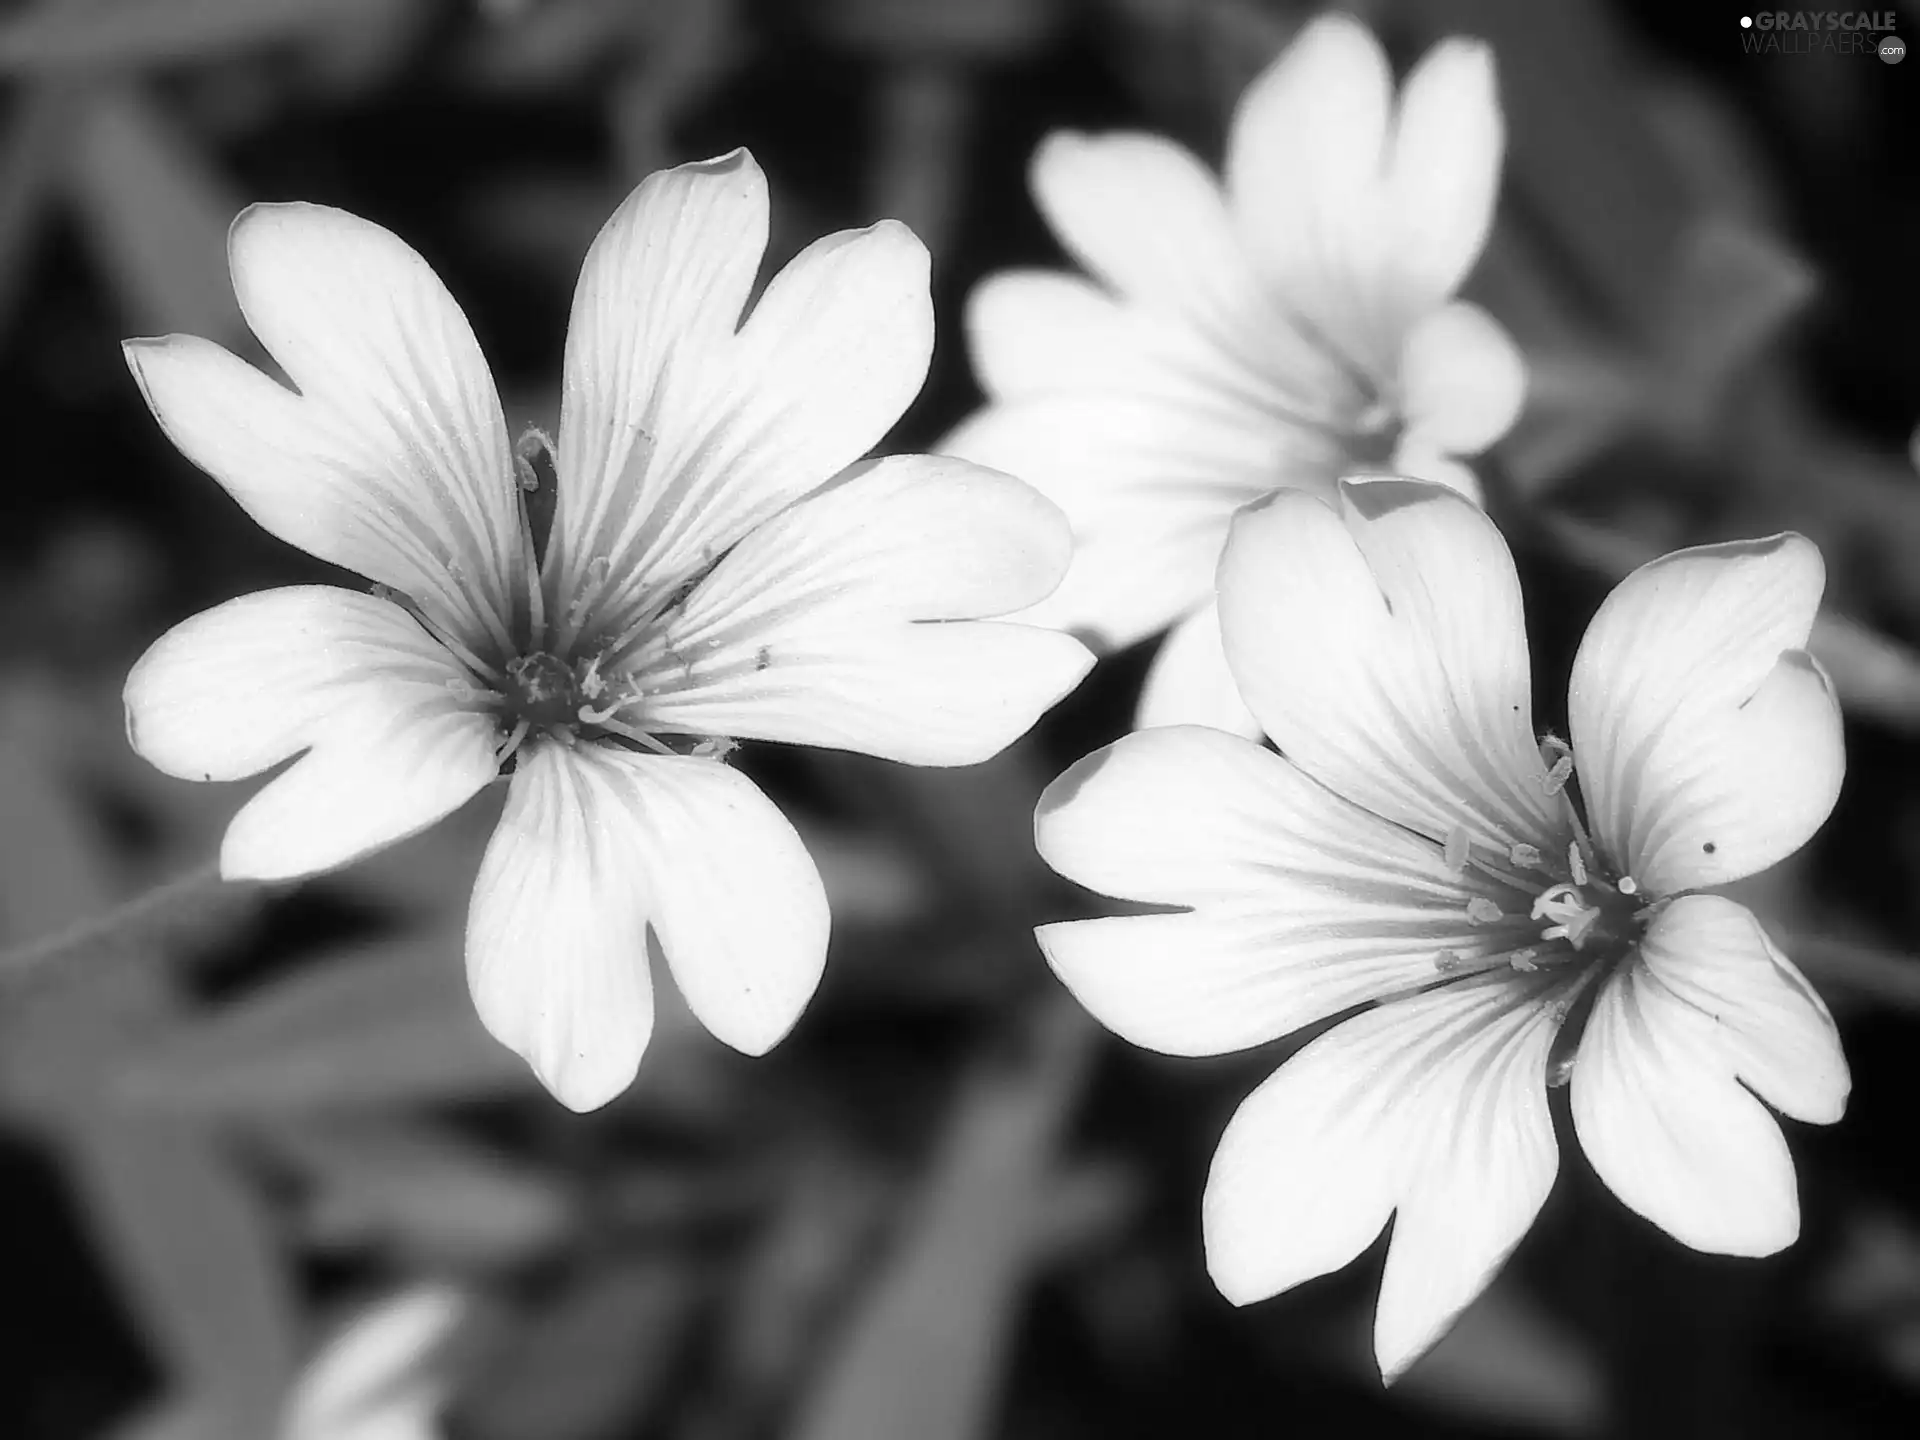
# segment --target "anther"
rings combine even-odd
[[[1495,902],[1483,896],[1475,896],[1470,899],[1466,908],[1466,914],[1469,922],[1478,925],[1494,924],[1503,918],[1503,912]]]
[[[1507,958],[1509,966],[1515,971],[1529,973],[1538,969],[1537,957],[1539,952],[1530,946],[1509,953]]]
[[[1543,854],[1536,846],[1522,842],[1511,846],[1509,852],[1510,862],[1517,867],[1538,869],[1543,865]]]
[[[1568,849],[1568,863],[1573,883],[1578,886],[1585,886],[1589,881],[1589,874],[1578,842],[1570,842]]]
[[[1573,775],[1574,763],[1571,755],[1562,755],[1552,766],[1546,775],[1543,787],[1546,795],[1555,796],[1561,793]]]
[[[1445,839],[1443,853],[1444,862],[1449,870],[1462,871],[1466,869],[1471,852],[1471,845],[1465,829],[1455,828],[1448,833]]]
[[[1639,887],[1637,882],[1631,875],[1622,875],[1616,883],[1616,887],[1620,894],[1630,896],[1638,893]]]

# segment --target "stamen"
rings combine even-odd
[[[1522,842],[1511,846],[1509,852],[1510,862],[1517,867],[1531,869],[1538,869],[1543,867],[1543,854],[1535,845]]]
[[[1578,905],[1580,898],[1578,892],[1571,884],[1562,883],[1551,887],[1537,895],[1532,906],[1530,918],[1537,920],[1555,915],[1570,904]]]
[[[1553,765],[1545,778],[1543,789],[1549,797],[1561,794],[1572,777],[1574,769],[1574,763],[1570,754],[1561,756]]]
[[[609,719],[602,719],[595,722],[604,729],[620,735],[659,754],[671,756],[676,753],[668,746],[650,733],[629,725]]]
[[[602,653],[593,656],[578,679],[578,689],[583,696],[590,700],[597,700],[608,691],[607,681],[600,675],[600,667],[605,657]]]
[[[1585,886],[1589,881],[1589,874],[1578,842],[1570,842],[1568,849],[1568,863],[1573,883],[1577,886]]]
[[[1469,922],[1478,925],[1493,924],[1504,918],[1503,913],[1495,902],[1483,896],[1475,896],[1470,899],[1466,908],[1466,914]]]
[[[530,731],[531,726],[529,721],[522,719],[516,725],[500,746],[496,747],[496,764],[504,764],[507,759],[513,756]]]
[[[1445,839],[1443,853],[1443,861],[1449,869],[1457,872],[1465,870],[1471,854],[1470,840],[1464,829],[1456,828],[1448,833]]]

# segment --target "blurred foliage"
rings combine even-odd
[[[1364,1340],[1379,1256],[1273,1304],[1235,1313],[1209,1289],[1199,1257],[1198,1201],[1208,1153],[1232,1104],[1287,1051],[1177,1064],[1123,1049],[1062,1004],[1027,931],[1082,904],[1031,853],[1030,810],[1043,780],[1123,727],[1143,657],[1112,660],[1025,745],[972,773],[912,772],[857,758],[750,749],[743,761],[801,823],[833,893],[836,939],[825,987],[799,1031],[763,1062],[724,1052],[670,995],[636,1088],[604,1113],[575,1118],[547,1100],[472,1019],[459,960],[465,899],[498,795],[394,850],[294,892],[171,891],[135,931],[0,989],[0,1196],[13,1335],[0,1429],[10,1440],[263,1440],[303,1364],[357,1306],[420,1284],[479,1299],[447,1367],[448,1435],[503,1440],[1319,1435],[1830,1436],[1908,1433],[1920,1390],[1920,1203],[1908,1160],[1920,917],[1920,486],[1905,447],[1920,411],[1920,297],[1902,267],[1920,248],[1916,72],[1855,57],[1744,57],[1728,16],[1642,0],[1369,0],[1361,9],[1403,61],[1446,32],[1494,42],[1513,141],[1499,232],[1472,288],[1528,348],[1534,399],[1489,481],[1528,587],[1543,697],[1556,693],[1583,624],[1612,576],[1673,545],[1798,527],[1822,543],[1833,579],[1818,645],[1849,704],[1852,774],[1827,836],[1746,896],[1789,938],[1840,1014],[1857,1074],[1853,1114],[1830,1133],[1796,1132],[1807,1220],[1798,1249],[1760,1267],[1691,1255],[1624,1213],[1565,1146],[1560,1189],[1503,1277],[1390,1396],[1379,1393]],[[928,446],[976,400],[954,320],[967,289],[992,268],[1059,259],[1024,192],[1026,156],[1050,128],[1151,127],[1215,156],[1232,100],[1305,14],[1281,0],[20,0],[0,13],[0,375],[10,407],[9,521],[0,548],[0,943],[34,942],[205,862],[239,793],[155,776],[125,750],[116,692],[129,662],[170,620],[243,589],[323,574],[261,534],[159,437],[119,362],[121,336],[179,329],[250,347],[224,274],[224,227],[246,200],[297,197],[341,204],[396,228],[436,264],[475,321],[517,424],[553,419],[566,296],[590,235],[649,169],[747,143],[773,178],[775,264],[819,232],[894,214],[928,240],[945,327],[930,386],[894,440]]]

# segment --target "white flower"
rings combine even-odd
[[[300,756],[239,811],[220,854],[228,878],[282,879],[332,868],[438,821],[512,765],[508,798],[473,892],[466,960],[480,1019],[574,1109],[601,1105],[631,1082],[650,1032],[649,929],[696,1017],[727,1044],[760,1054],[789,1030],[817,985],[829,922],[819,876],[789,822],[724,757],[733,737],[808,743],[940,766],[983,761],[1022,733],[1091,663],[1078,642],[1033,626],[975,622],[1030,606],[1059,581],[1071,541],[1059,511],[1023,484],[958,460],[912,456],[859,464],[921,388],[933,337],[926,250],[895,221],[820,239],[777,274],[741,323],[768,235],[766,181],[742,151],[650,176],[614,214],[586,256],[567,337],[551,537],[538,559],[501,405],[467,321],[424,261],[385,229],[309,204],[252,207],[235,222],[230,242],[233,282],[249,324],[298,390],[191,336],[129,342],[129,364],[172,441],[279,538],[376,582],[373,594],[308,585],[246,596],[185,622],[156,643],[128,679],[131,742],[164,772],[198,780],[236,780]]]
[[[1036,832],[1042,854],[1060,873],[1104,893],[1179,911],[1046,925],[1038,935],[1053,969],[1094,1015],[1131,1042],[1174,1055],[1220,1054],[1270,1041],[1356,1006],[1370,1006],[1307,1044],[1241,1105],[1216,1153],[1203,1210],[1208,1265],[1223,1294],[1243,1304],[1347,1264],[1396,1216],[1376,1317],[1375,1353],[1389,1379],[1417,1357],[1486,1283],[1532,1222],[1558,1165],[1546,1086],[1569,1079],[1575,1132],[1597,1172],[1626,1204],[1688,1245],[1716,1252],[1765,1255],[1794,1240],[1799,1216],[1791,1158],[1768,1108],[1820,1124],[1841,1116],[1850,1080],[1828,1011],[1743,906],[1699,890],[1755,873],[1800,848],[1832,809],[1844,768],[1839,714],[1825,675],[1803,649],[1824,583],[1819,551],[1799,535],[1681,551],[1640,568],[1611,594],[1588,629],[1571,674],[1570,742],[1536,743],[1520,592],[1510,555],[1493,525],[1469,500],[1438,486],[1383,479],[1341,488],[1339,509],[1289,490],[1236,518],[1218,578],[1226,655],[1248,703],[1282,753],[1201,726],[1139,731],[1071,768],[1043,796]]]
[[[1245,93],[1230,133],[1223,186],[1189,151],[1152,134],[1054,135],[1035,156],[1031,183],[1046,219],[1093,280],[1042,271],[994,276],[972,296],[968,319],[974,358],[990,404],[945,442],[945,449],[1025,477],[1064,507],[1077,534],[1068,579],[1030,618],[1122,647],[1174,625],[1146,681],[1140,724],[1195,722],[1255,733],[1222,662],[1211,585],[1232,512],[1280,485],[1330,494],[1341,475],[1385,469],[1478,492],[1473,476],[1454,456],[1476,454],[1507,431],[1521,407],[1524,370],[1510,339],[1479,307],[1450,299],[1477,260],[1490,226],[1504,143],[1489,51],[1477,42],[1445,41],[1415,68],[1395,106],[1391,73],[1378,43],[1358,21],[1337,14],[1315,22]]]
[[[388,1296],[363,1310],[331,1337],[300,1376],[283,1415],[279,1440],[438,1440],[443,1433],[439,1416],[449,1397],[448,1354],[472,1306],[461,1292],[438,1286],[421,1286]]]

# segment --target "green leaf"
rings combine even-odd
[[[85,70],[207,58],[229,51],[297,37],[316,30],[365,24],[375,13],[413,4],[415,0],[42,0],[0,23],[0,70]]]
[[[1024,1281],[1052,1218],[1052,1178],[1059,1135],[1078,1095],[1093,1041],[1090,1021],[1064,1006],[1043,1016],[1032,1051],[1018,1067],[993,1057],[979,1065],[958,1096],[912,1215],[827,1361],[826,1370],[788,1433],[798,1440],[969,1440],[991,1434],[1002,1361]]]
[[[146,334],[189,333],[235,345],[248,337],[227,272],[225,237],[241,202],[192,139],[141,90],[128,86],[101,91],[81,117],[72,140],[68,184],[98,262],[108,275],[133,328]]]
[[[224,1120],[254,1120],[281,1115],[465,1098],[527,1090],[533,1085],[524,1064],[482,1030],[468,995],[458,937],[412,937],[320,960],[183,1029],[161,1044],[127,1058],[116,1074],[115,1087],[127,1102],[151,1113],[168,1111]]]

